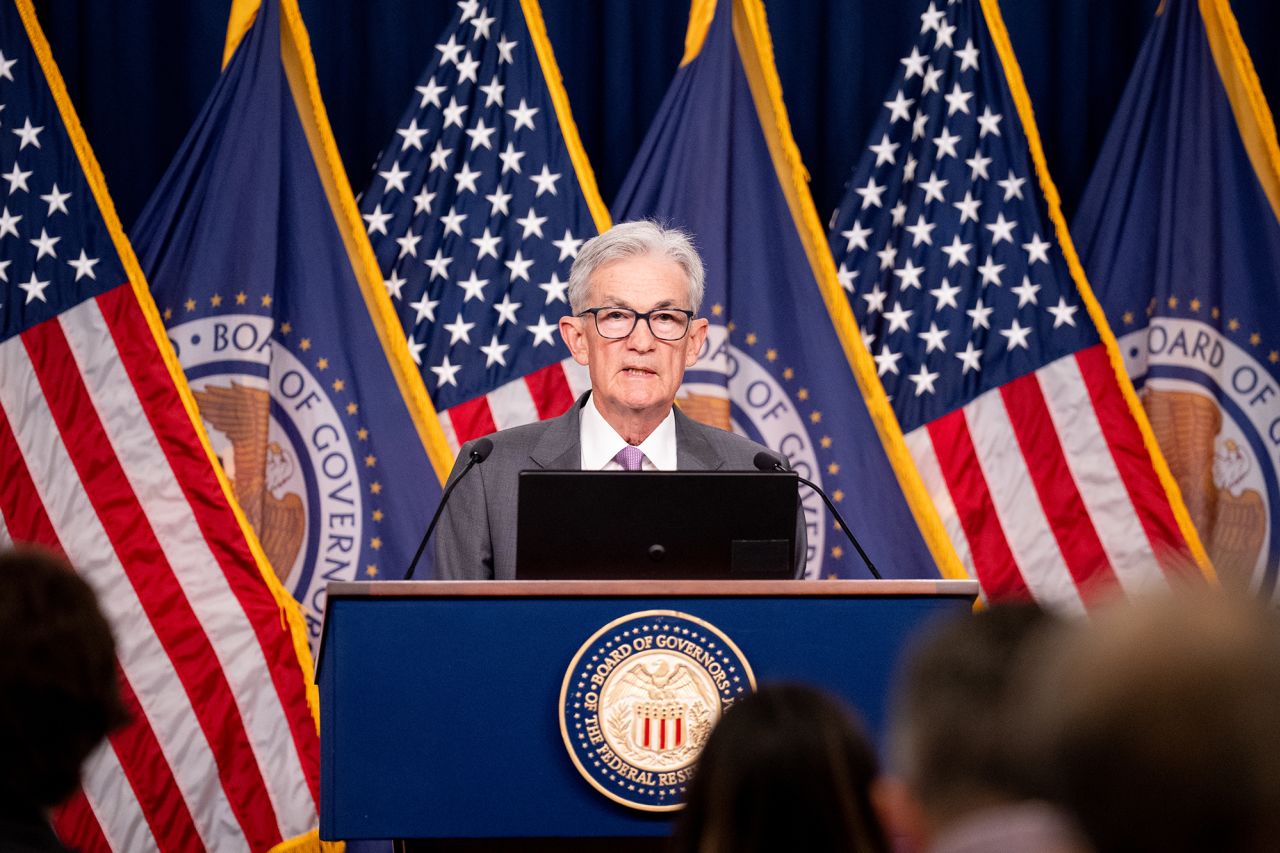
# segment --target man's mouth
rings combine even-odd
[[[646,376],[655,375],[655,372],[641,367],[627,367],[622,370],[624,375],[635,376]]]

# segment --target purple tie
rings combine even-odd
[[[642,463],[645,458],[644,453],[637,447],[628,445],[615,455],[614,460],[618,462],[625,471],[638,471],[642,470]]]

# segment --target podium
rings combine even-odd
[[[683,781],[674,775],[604,767],[585,748],[601,741],[599,722],[581,726],[595,694],[636,689],[613,678],[613,664],[632,666],[632,673],[668,672],[666,687],[676,686],[660,654],[655,667],[637,670],[643,654],[678,645],[711,668],[698,684],[739,693],[754,683],[805,682],[835,693],[856,709],[877,744],[885,732],[887,694],[904,645],[923,623],[946,612],[968,612],[978,591],[972,581],[451,581],[330,583],[318,672],[321,706],[321,839],[486,839],[482,849],[493,849],[500,840],[545,839],[546,850],[571,848],[570,839],[655,839],[668,834]],[[684,728],[654,729],[672,747],[695,731],[700,719],[691,715]],[[625,805],[629,783],[655,812]]]

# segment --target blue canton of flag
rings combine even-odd
[[[991,597],[1028,597],[1074,609],[1105,588],[1136,589],[1158,575],[1153,552],[1173,571],[1187,546],[1172,508],[1180,499],[1158,475],[1143,443],[1141,412],[1114,370],[1111,351],[1091,318],[1083,276],[1074,277],[1056,196],[1042,161],[1027,98],[995,2],[952,0],[943,8],[933,1],[922,15],[919,36],[902,64],[841,206],[832,217],[830,238],[841,280],[925,482],[938,505],[957,550]]]
[[[570,359],[558,333],[557,320],[568,312],[567,273],[581,244],[609,224],[576,133],[536,4],[507,0],[465,1],[445,31],[361,202],[362,216],[407,341],[454,449],[467,440],[499,429],[561,414],[589,384],[585,370]]]
[[[0,55],[0,95],[4,99],[0,118],[0,156],[3,197],[0,201],[0,241],[8,241],[0,263],[0,341],[9,339],[87,299],[127,281],[106,227],[95,212],[94,201],[83,173],[64,155],[72,149],[58,120],[56,106],[44,89],[33,54],[27,53],[26,69],[18,70],[17,52],[10,46],[8,56]],[[21,22],[14,20],[14,38],[21,34]],[[56,143],[49,142],[52,134],[60,137]]]
[[[1228,3],[1169,0],[1153,21],[1073,224],[1082,259],[1117,332],[1129,373],[1139,387],[1156,435],[1223,584],[1274,599],[1280,570],[1280,338],[1275,319],[1280,313],[1280,155],[1275,126]]]
[[[449,465],[449,451],[399,333],[330,133],[296,0],[267,0],[239,45],[194,126],[135,227],[134,240],[212,441],[278,576],[303,605],[312,644],[318,643],[328,581],[400,577],[410,561],[439,492],[439,473]]]
[[[739,432],[786,455],[793,469],[823,486],[849,519],[868,554],[887,577],[936,577],[939,570],[963,577],[963,572],[915,472],[866,354],[857,351],[856,330],[838,291],[835,274],[781,100],[762,4],[755,0],[695,2],[686,44],[693,46],[680,67],[614,206],[619,220],[650,216],[691,231],[707,270],[704,312],[711,323],[699,362],[688,370],[677,400],[685,412],[705,422]],[[818,496],[803,488],[801,497],[807,523],[809,577],[867,577],[867,570],[831,521]]]

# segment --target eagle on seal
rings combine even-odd
[[[305,507],[299,495],[293,492],[280,493],[293,472],[295,463],[288,452],[277,443],[269,440],[269,394],[266,390],[245,386],[233,381],[230,386],[208,386],[194,393],[202,418],[232,442],[231,459],[219,457],[232,483],[234,493],[258,537],[277,577],[283,582],[291,570],[301,545],[305,529]]]
[[[1159,443],[1181,492],[1191,518],[1204,540],[1214,567],[1224,584],[1240,588],[1248,587],[1258,561],[1266,532],[1267,512],[1263,497],[1256,490],[1240,486],[1252,464],[1248,456],[1235,441],[1219,436],[1223,423],[1222,412],[1214,400],[1193,392],[1147,389],[1143,392],[1143,403]]]

